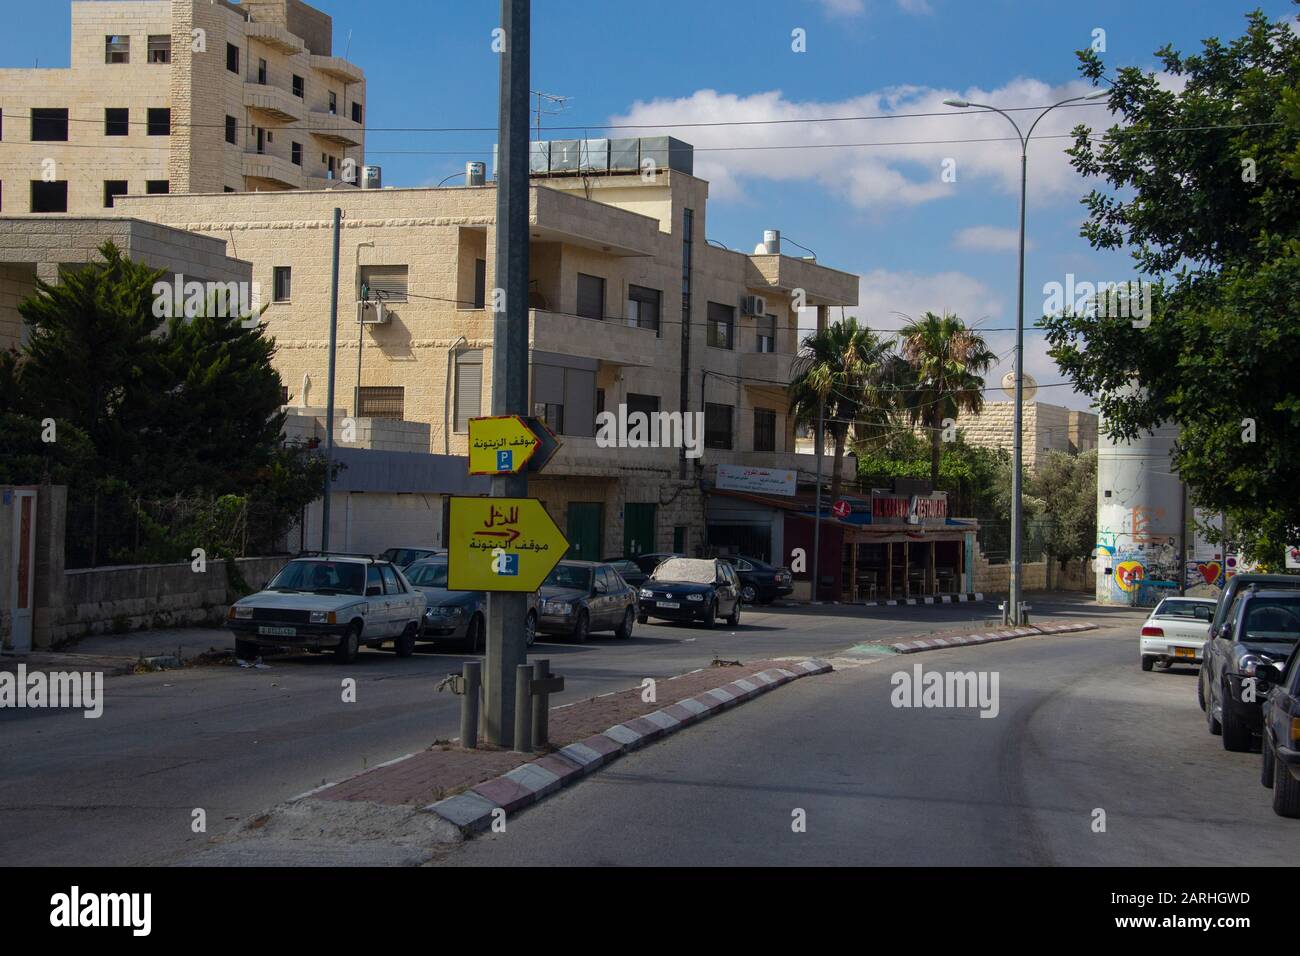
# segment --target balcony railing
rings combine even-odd
[[[244,177],[259,179],[278,184],[287,188],[302,188],[306,178],[301,167],[293,163],[289,159],[268,153],[246,152],[242,155]]]
[[[791,379],[794,357],[791,353],[759,352],[741,352],[740,359],[740,371],[741,377],[759,386],[781,387],[789,383]]]
[[[323,110],[312,109],[309,114],[307,120],[310,131],[318,137],[329,142],[349,147],[362,145],[364,138],[362,125],[346,117]]]
[[[244,105],[251,110],[257,110],[281,123],[300,122],[307,116],[308,111],[303,101],[282,88],[249,80],[244,83]]]
[[[535,349],[595,359],[615,364],[634,366],[650,366],[655,365],[658,337],[654,330],[630,326],[618,319],[598,320],[540,310],[532,310],[530,317],[530,346]]]
[[[302,52],[304,48],[302,41],[279,24],[253,21],[246,24],[246,34],[250,39],[257,40],[281,52],[292,55]]]
[[[341,57],[314,55],[309,56],[311,65],[314,69],[347,83],[359,83],[364,81],[364,72],[358,67]]]

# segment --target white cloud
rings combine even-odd
[[[1019,247],[1019,233],[1017,229],[981,225],[963,228],[954,236],[953,246],[958,249],[979,252],[1016,252]],[[1026,248],[1031,250],[1034,246],[1032,240],[1027,240]]]
[[[834,16],[855,16],[865,12],[865,0],[816,0],[828,13]]]
[[[991,188],[1012,196],[1019,190],[1019,143],[1005,118],[985,111],[949,109],[941,102],[950,96],[1007,107],[1038,106],[1092,90],[1082,81],[1056,86],[1023,77],[996,89],[953,90],[911,86],[886,88],[838,101],[792,101],[776,90],[741,96],[705,89],[686,97],[634,103],[625,114],[611,118],[611,123],[647,125],[637,135],[671,134],[695,145],[695,173],[711,182],[713,199],[742,199],[746,181],[814,182],[856,207],[878,209],[929,202]],[[1030,156],[1031,186],[1036,203],[1067,199],[1074,203],[1086,189],[1062,151],[1074,141],[1068,134],[1075,124],[1086,120],[1096,127],[1109,123],[1104,105],[1085,109],[1061,108],[1039,123]],[[770,123],[774,120],[824,120],[836,117],[928,112],[936,115],[879,120]],[[673,126],[684,123],[730,123],[756,120],[767,125],[737,126]],[[944,182],[945,160],[955,164],[956,182]],[[887,143],[900,145],[836,148],[831,144]],[[1013,113],[1023,124],[1034,113]]]

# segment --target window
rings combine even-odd
[[[360,278],[363,289],[363,299],[370,300],[379,299],[386,302],[406,302],[408,286],[408,265],[398,266],[365,266],[361,268]]]
[[[635,413],[639,412],[649,416],[658,413],[660,404],[659,396],[643,394],[628,393],[626,397],[626,403],[629,419]]]
[[[227,115],[225,118],[225,139],[227,143],[234,145],[238,145],[237,125],[237,121],[236,117]]]
[[[328,111],[330,115],[337,115],[337,94],[332,90],[328,92]]]
[[[147,62],[151,64],[171,64],[171,37],[168,33],[162,35],[148,35],[148,41]]]
[[[130,37],[125,35],[108,35],[105,39],[105,64],[124,64],[129,63]]]
[[[773,409],[755,408],[754,417],[753,450],[757,452],[776,452],[776,413]]]
[[[725,349],[732,349],[735,317],[735,309],[715,302],[708,302],[707,329],[707,344],[713,347]]]
[[[385,588],[387,594],[398,594],[405,593],[393,569],[390,565],[382,565],[381,570],[384,582]]]
[[[550,428],[554,432],[558,434],[564,433],[564,404],[552,403],[534,403],[534,416],[543,420]]]
[[[128,182],[124,180],[111,180],[104,182],[104,195],[103,202],[104,208],[112,208],[116,197],[128,194]]]
[[[291,162],[296,165],[302,166],[303,162],[302,145],[297,142],[291,142]]]
[[[577,279],[577,307],[576,311],[579,316],[594,319],[603,319],[604,315],[605,289],[605,279],[598,277],[579,273]]]
[[[468,431],[468,420],[481,415],[481,402],[483,359],[483,350],[468,350],[457,355],[456,360],[454,405],[454,432],[463,432]]]
[[[279,266],[273,268],[273,302],[287,302],[291,300],[292,286],[292,268],[287,266]]]
[[[171,108],[149,108],[147,116],[147,133],[151,136],[169,136],[171,132]]]
[[[257,76],[257,81],[259,85],[267,85],[268,81],[268,68],[267,61],[263,58],[259,58]]]
[[[304,98],[305,90],[303,77],[296,74],[292,76],[292,91],[294,96],[300,98]]]
[[[705,448],[730,450],[733,446],[732,435],[732,420],[734,410],[732,406],[720,404],[706,403],[705,408]]]
[[[474,276],[473,306],[476,310],[485,308],[486,296],[486,259],[476,258]]]
[[[359,124],[362,124],[363,109],[361,104],[354,102],[351,107],[351,113],[352,121]]]
[[[68,141],[68,110],[64,108],[33,108],[31,112],[31,141]]]
[[[153,195],[169,194],[169,180],[150,180],[146,182],[146,194]]]
[[[229,72],[238,74],[240,71],[240,48],[233,44],[227,43],[226,58],[226,67]]]
[[[68,211],[67,200],[67,181],[46,182],[34,179],[31,183],[31,200],[30,211],[34,213],[64,213]]]
[[[776,331],[777,316],[769,314],[756,319],[758,329],[757,336],[757,351],[761,353],[775,353]]]
[[[383,594],[382,576],[378,566],[372,564],[367,567],[366,595],[379,595]]]
[[[626,319],[629,326],[655,330],[657,333],[660,325],[660,313],[661,295],[660,291],[629,284],[626,308]]]
[[[552,428],[559,433],[579,437],[592,437],[595,433],[596,397],[596,374],[594,368],[576,367],[537,363],[532,367],[532,405],[536,414],[545,419]]]
[[[105,136],[127,136],[129,132],[129,108],[105,108]]]
[[[360,387],[357,404],[357,417],[364,418],[399,420],[403,419],[404,403],[404,389],[400,387]]]

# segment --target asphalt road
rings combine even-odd
[[[325,655],[273,659],[269,670],[207,667],[106,679],[104,716],[94,721],[68,711],[0,710],[0,865],[159,865],[180,861],[244,819],[290,797],[458,733],[458,698],[433,692],[438,679],[460,668],[463,655],[423,652],[403,661],[386,652],[364,651],[355,666],[338,667]],[[600,634],[587,646],[539,642],[532,653],[551,658],[553,671],[566,677],[566,690],[556,704],[637,685],[643,677],[663,678],[706,665],[716,656],[739,660],[800,654],[827,655],[853,644],[907,636],[981,620],[997,612],[991,604],[899,608],[746,609],[740,628],[709,631],[682,625],[639,625],[628,643]],[[1081,617],[1098,616],[1095,608],[1076,603],[1051,611]],[[199,807],[207,813],[207,835],[191,832],[192,812]],[[341,679],[356,678],[357,702],[342,702]]]
[[[1106,630],[883,658],[799,681],[640,751],[509,821],[504,834],[489,834],[447,852],[443,865],[1218,865],[1294,865],[1300,861],[1300,822],[1275,816],[1259,778],[1259,754],[1230,754],[1207,731],[1195,697],[1195,668],[1141,673],[1134,634],[1141,615],[1110,611]],[[895,708],[891,675],[918,665],[928,671],[981,671],[999,674],[999,713],[984,719],[973,709]],[[806,832],[793,832],[793,813],[805,813]],[[1104,811],[1105,832],[1094,831],[1098,810]]]

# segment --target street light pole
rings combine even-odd
[[[1097,99],[1109,94],[1105,89],[1090,94],[1065,99],[1046,108],[1037,116],[1027,131],[1023,131],[1009,114],[993,106],[953,98],[944,100],[944,104],[957,108],[978,108],[999,114],[1013,126],[1021,144],[1021,178],[1019,220],[1019,243],[1016,334],[1013,367],[1015,383],[1014,399],[1012,501],[1009,560],[1010,564],[1009,595],[1003,611],[1003,623],[1018,625],[1022,622],[1022,536],[1023,511],[1022,490],[1023,426],[1023,397],[1024,287],[1026,231],[1027,153],[1029,141],[1036,126],[1051,110],[1069,103]]]

